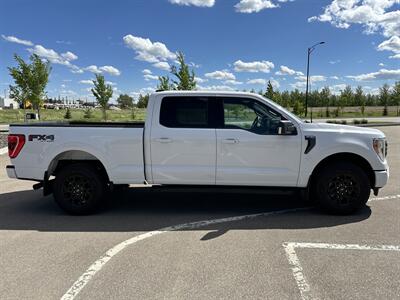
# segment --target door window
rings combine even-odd
[[[274,135],[278,134],[279,122],[284,119],[281,115],[267,106],[259,102],[252,99],[234,98],[223,100],[224,120],[224,128],[231,129],[240,129],[263,135]]]
[[[209,103],[208,98],[204,97],[166,97],[162,99],[160,115],[160,124],[167,127],[176,128],[210,128],[209,115]]]

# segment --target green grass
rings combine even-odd
[[[122,110],[118,111],[110,110],[107,111],[107,121],[114,122],[142,121],[145,119],[146,109],[135,109],[135,118],[133,119],[131,110]],[[0,110],[0,124],[19,123],[24,121],[24,111],[21,109],[8,109],[6,110]],[[84,110],[80,109],[71,109],[71,117],[70,121],[86,121],[88,122],[103,121],[101,109],[92,109],[92,117],[89,119],[84,118]],[[64,118],[66,110],[41,109],[41,121],[63,121],[61,120],[69,121]],[[31,110],[26,110],[26,112],[36,112]]]
[[[360,112],[360,107],[345,107],[338,117],[334,116],[335,107],[330,107],[330,117],[325,117],[325,107],[315,107],[313,110],[313,118],[317,119],[320,118],[334,119],[353,118],[382,117],[383,107],[366,107],[364,115]],[[128,109],[119,111],[109,110],[107,112],[107,121],[121,122],[138,121],[144,121],[146,114],[146,109],[139,109],[135,108],[135,119],[132,118],[132,111]],[[22,109],[15,110],[9,109],[0,110],[0,124],[19,123],[24,121],[24,113]],[[69,120],[78,121],[103,121],[102,117],[102,113],[100,109],[92,109],[92,118],[88,119],[84,118],[84,109],[71,109],[71,114],[72,118]],[[41,109],[41,121],[59,121],[66,120],[64,117],[66,110]],[[388,107],[388,116],[397,116],[397,107],[391,106],[393,107]],[[35,112],[31,110],[26,110],[26,112]],[[309,117],[310,115],[310,109],[309,111]]]
[[[362,115],[360,107],[344,107],[343,111],[336,118],[334,112],[337,109],[334,107],[330,107],[330,116],[326,118],[326,108],[322,107],[315,107],[311,110],[313,110],[313,118],[317,119],[320,118],[334,119],[347,118],[358,118],[379,117],[383,117],[383,107],[377,106],[372,107],[365,107],[364,115],[363,113]],[[387,117],[394,117],[398,116],[397,111],[397,107],[393,106],[388,106],[388,113]],[[311,109],[309,107],[308,114],[310,116]]]

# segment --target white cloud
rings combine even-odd
[[[270,81],[272,86],[274,87],[272,88],[278,89],[280,87],[280,83],[276,80],[272,78],[268,81]]]
[[[234,6],[237,12],[244,13],[251,13],[258,12],[264,9],[266,9],[275,8],[279,6],[273,3],[269,0],[242,0]]]
[[[284,76],[286,75],[290,75],[291,76],[296,75],[300,76],[305,75],[300,71],[296,71],[286,66],[282,65],[281,67],[280,65],[280,71],[278,71],[274,74]]]
[[[219,80],[234,80],[236,79],[235,75],[225,70],[221,70],[223,71],[216,71],[208,73],[205,74],[205,78],[206,77]]]
[[[346,84],[336,84],[338,85],[329,86],[330,91],[334,94],[336,95],[341,93],[340,92],[346,88]]]
[[[319,82],[326,81],[326,77],[321,75],[314,75],[309,77],[311,83],[312,82]],[[306,76],[302,75],[303,76],[299,76],[295,77],[296,80],[306,82],[307,78]]]
[[[176,54],[170,51],[166,46],[166,45],[160,42],[153,42],[147,38],[137,37],[130,34],[123,37],[124,43],[129,47],[135,51],[137,55],[135,58],[139,60],[145,61],[151,63],[156,63],[160,61],[165,61],[169,59],[173,60],[176,58]]]
[[[353,24],[358,24],[363,26],[365,30],[364,32],[368,34],[381,31],[384,36],[388,37],[400,35],[400,10],[389,10],[395,5],[399,3],[399,0],[333,0],[329,5],[325,7],[324,11],[321,15],[312,17],[308,19],[309,22],[316,21],[331,23],[335,27],[347,29]]]
[[[158,80],[158,76],[150,74],[144,74],[143,76],[146,81],[153,80]]]
[[[396,55],[389,56],[389,58],[394,59],[400,59],[400,54],[394,54]]]
[[[214,6],[215,2],[215,0],[169,0],[170,3],[175,4],[189,6],[206,7],[210,7]]]
[[[118,69],[112,66],[105,66],[99,67],[95,65],[91,65],[83,69],[86,71],[88,71],[96,74],[107,73],[114,76],[119,76],[121,73]]]
[[[56,43],[59,44],[63,44],[70,45],[73,43],[71,41],[57,40]]]
[[[339,77],[337,76],[331,76],[330,79],[337,80],[339,80]]]
[[[153,66],[160,69],[167,71],[169,71],[171,67],[170,66],[168,62],[160,61],[161,62],[154,63]]]
[[[390,39],[386,40],[380,44],[378,45],[377,50],[380,51],[391,51],[396,55],[400,55],[400,37],[398,36],[392,36]],[[400,23],[400,15],[399,17],[399,25]]]
[[[384,67],[386,65],[383,63],[379,63],[379,66]]]
[[[79,83],[84,84],[93,85],[93,81],[91,80],[82,80],[80,81],[79,82]]]
[[[81,74],[85,71],[84,70],[75,65],[71,65],[70,70],[72,73]]]
[[[396,80],[400,79],[400,69],[395,69],[391,70],[385,69],[380,69],[379,71],[370,73],[363,74],[352,76],[347,76],[345,77],[353,79],[356,81],[364,81],[385,80]]]
[[[69,61],[72,61],[78,59],[78,56],[73,53],[69,51],[66,52],[61,54],[61,56],[65,59]]]
[[[244,83],[239,81],[233,80],[227,80],[223,82],[224,84],[229,85],[240,85]]]
[[[102,73],[100,69],[95,65],[91,65],[83,69],[86,71],[92,72],[93,73],[98,74]]]
[[[254,84],[261,85],[265,85],[267,84],[267,80],[265,79],[257,78],[259,79],[252,79],[247,81],[247,84]]]
[[[209,80],[205,79],[199,77],[195,77],[194,79],[196,82],[196,83],[200,84],[208,81]]]
[[[203,90],[207,91],[211,90],[222,91],[232,91],[235,89],[229,86],[223,85],[212,85],[210,86],[199,86],[198,85],[197,90]]]
[[[46,48],[41,45],[36,45],[32,48],[29,48],[28,51],[37,55],[42,58],[44,58],[51,62],[51,63],[64,65],[67,66],[72,66],[70,62],[77,59],[78,57],[73,53],[68,51],[68,52],[63,53],[59,54],[55,50]]]
[[[142,73],[146,75],[152,74],[152,71],[148,69],[144,69],[143,71],[142,69]]]
[[[114,76],[119,76],[121,73],[118,69],[112,66],[103,66],[99,68],[101,72],[107,73]]]
[[[304,76],[298,76],[294,78],[299,81],[296,82],[291,84],[292,87],[297,89],[301,89],[306,87],[306,81],[307,77],[303,75]],[[310,85],[317,82],[322,82],[326,81],[326,77],[321,75],[313,75],[315,76],[310,76],[310,82],[309,80]]]
[[[33,43],[31,41],[27,40],[20,39],[14,36],[6,36],[2,34],[1,37],[5,40],[9,42],[20,44],[28,46],[33,46]]]
[[[239,60],[235,62],[234,63],[234,68],[236,72],[260,72],[269,73],[271,69],[275,68],[274,67],[274,65],[272,62],[263,60],[263,61],[244,62],[240,60]]]
[[[339,60],[334,60],[328,62],[333,65],[341,62],[341,60],[337,59]]]

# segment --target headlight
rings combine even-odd
[[[385,139],[383,138],[374,138],[373,141],[373,148],[376,153],[381,160],[384,161],[387,153],[386,147],[387,144]]]

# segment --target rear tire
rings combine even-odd
[[[316,174],[313,186],[313,194],[316,200],[317,205],[324,210],[331,213],[344,215],[351,214],[365,206],[369,198],[371,188],[369,179],[365,172],[360,167],[349,162],[344,163],[333,163],[326,166],[317,174]]]
[[[106,182],[96,169],[89,164],[81,163],[77,163],[75,164],[67,165],[57,173],[54,183],[54,197],[57,204],[67,213],[73,215],[87,215],[96,211],[100,206],[102,204],[106,189]]]

